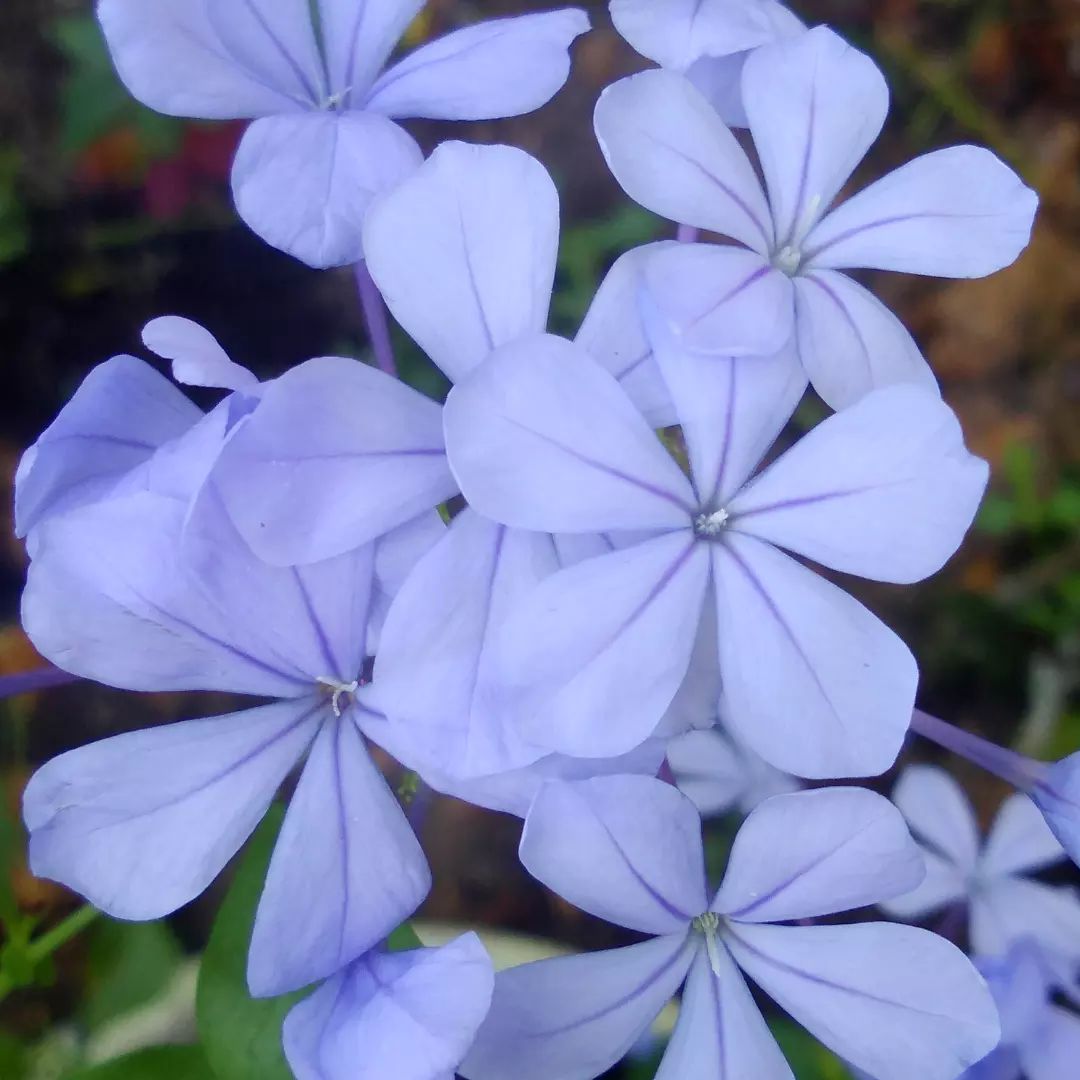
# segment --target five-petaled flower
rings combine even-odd
[[[575,783],[553,782],[542,788],[527,817],[519,855],[532,875],[586,912],[650,937],[642,943],[609,951],[535,962],[497,974],[493,1006],[461,1071],[468,1080],[588,1080],[603,1073],[624,1055],[685,981],[680,1017],[657,1076],[663,1080],[792,1080],[793,1075],[755,1004],[740,969],[791,1015],[845,1059],[881,1080],[950,1080],[993,1048],[999,1035],[996,1011],[984,983],[960,950],[929,931],[883,923],[807,926],[781,924],[860,908],[907,890],[923,876],[922,862],[899,813],[883,798],[860,788],[832,788],[770,798],[748,817],[736,838],[721,887],[708,899],[698,815],[687,798],[657,779],[609,777]]]
[[[118,72],[136,99],[161,112],[178,116],[255,119],[241,141],[231,176],[237,210],[246,223],[267,242],[318,268],[361,261],[363,216],[374,195],[391,188],[421,164],[422,154],[414,139],[393,121],[405,118],[472,120],[512,116],[541,107],[561,88],[569,72],[568,46],[590,26],[584,11],[573,8],[477,23],[427,44],[384,71],[389,55],[426,0],[165,0],[99,0],[98,13]]]
[[[816,391],[835,409],[849,405],[871,389],[900,381],[934,386],[934,377],[906,328],[870,293],[838,270],[863,267],[947,277],[981,277],[1011,264],[1028,242],[1038,197],[988,150],[964,145],[929,153],[896,170],[830,211],[829,207],[882,128],[888,105],[888,87],[874,63],[824,26],[793,38],[757,48],[746,61],[741,83],[751,131],[768,192],[767,197],[748,157],[706,99],[684,76],[668,71],[648,71],[618,82],[603,92],[595,112],[596,132],[610,167],[627,193],[644,206],[671,219],[729,236],[742,247],[694,243],[655,256],[645,274],[655,300],[689,347],[713,354],[751,351],[738,337],[747,322],[775,328],[777,349],[793,331],[801,361]]]

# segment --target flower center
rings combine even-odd
[[[797,275],[802,259],[802,251],[792,245],[786,245],[774,254],[772,261],[774,266],[789,277]]]
[[[696,536],[703,539],[715,539],[725,528],[730,516],[726,509],[721,508],[711,512],[701,511],[694,520],[693,527]]]
[[[718,978],[722,975],[721,966],[720,943],[718,937],[718,931],[721,921],[720,916],[713,912],[706,912],[692,919],[692,928],[703,935],[711,969]]]
[[[353,696],[360,688],[362,682],[358,679],[345,683],[328,676],[319,676],[315,681],[323,687],[331,698],[331,704],[335,717],[340,718],[343,712],[342,699],[346,701],[345,708],[352,704]]]

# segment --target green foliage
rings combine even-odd
[[[293,1080],[281,1046],[281,1028],[285,1015],[305,991],[270,999],[251,999],[246,980],[247,956],[255,915],[274,845],[283,819],[283,809],[275,805],[259,827],[246,848],[228,894],[215,922],[201,966],[197,992],[196,1009],[200,1038],[217,1080]]]
[[[102,136],[121,126],[131,125],[138,131],[142,145],[152,156],[164,156],[179,148],[183,128],[181,122],[146,109],[132,98],[117,77],[97,20],[89,13],[58,18],[53,25],[53,37],[68,63],[68,71],[62,87],[62,115],[61,144],[65,152],[74,155],[81,153]]]
[[[558,266],[558,282],[552,306],[552,315],[557,332],[574,333],[587,310],[603,275],[617,256],[631,248],[656,240],[662,236],[665,227],[661,219],[634,204],[625,204],[608,218],[567,227],[562,234]]]
[[[788,1061],[797,1080],[849,1080],[850,1074],[838,1059],[800,1026],[786,1018],[775,1018],[770,1021],[770,1030]]]
[[[203,1050],[197,1046],[161,1046],[138,1051],[99,1065],[80,1070],[68,1076],[64,1080],[215,1080]]]
[[[19,152],[13,146],[0,147],[0,264],[10,262],[26,252],[29,242],[29,234],[25,208],[19,192],[18,185],[22,162]]]
[[[165,922],[126,923],[103,919],[94,928],[89,938],[88,982],[79,1016],[87,1030],[94,1031],[106,1023],[146,1004],[166,988],[182,956],[181,948]]]

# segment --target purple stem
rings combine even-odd
[[[359,296],[365,323],[378,367],[389,375],[397,377],[397,370],[390,335],[386,309],[380,293],[369,272],[364,260],[355,265],[355,274]]]
[[[436,794],[432,788],[417,777],[417,789],[406,809],[406,817],[415,834],[419,837]]]
[[[1028,791],[1039,778],[1044,770],[1043,764],[1007,748],[1001,747],[977,735],[959,728],[916,708],[912,714],[911,730],[951,752],[970,761],[1022,791]]]
[[[79,681],[79,677],[52,666],[0,677],[0,699],[68,684]]]
[[[696,242],[700,235],[700,231],[698,227],[679,223],[676,238],[679,242],[690,243]]]

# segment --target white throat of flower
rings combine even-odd
[[[315,679],[317,683],[331,690],[331,704],[335,717],[340,718],[342,715],[341,698],[350,696],[358,691],[360,684],[358,679],[345,683],[328,676],[320,676]]]
[[[730,516],[727,510],[722,508],[709,513],[702,512],[694,520],[694,531],[699,536],[709,538],[717,536],[727,524]]]
[[[803,244],[807,235],[817,223],[823,200],[819,193],[808,200],[801,215],[794,225],[786,241],[773,253],[772,262],[775,267],[789,277],[797,275],[803,260]]]
[[[718,978],[722,974],[721,969],[720,944],[718,938],[718,931],[721,920],[719,915],[713,912],[707,912],[694,918],[692,925],[694,929],[703,935],[711,969]]]
[[[354,87],[350,86],[329,95],[320,103],[319,108],[324,111],[333,111],[339,109],[342,105],[344,101],[352,91]]]

